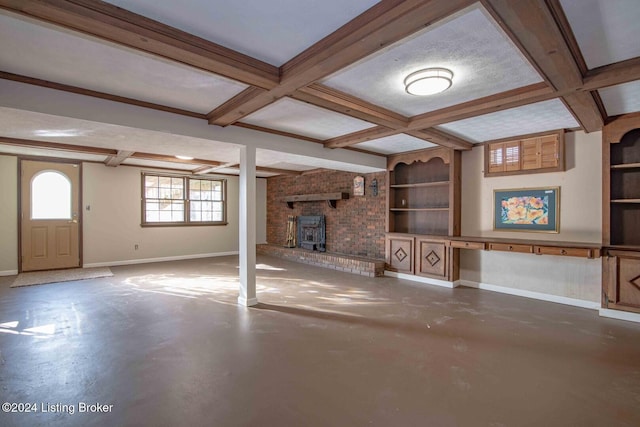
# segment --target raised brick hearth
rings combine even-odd
[[[275,245],[265,244],[261,244],[257,246],[257,254],[269,255],[294,261],[361,275],[370,277],[383,276],[384,272],[385,261],[324,252],[320,252],[297,248],[288,248]]]

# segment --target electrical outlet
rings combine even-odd
[[[139,249],[139,245],[137,244],[134,245],[134,250],[138,250]]]

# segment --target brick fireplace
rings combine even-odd
[[[281,175],[268,178],[267,183],[267,241],[273,245],[280,246],[285,244],[287,237],[287,219],[289,215],[299,216],[324,215],[326,227],[326,253],[338,254],[384,260],[385,256],[386,188],[386,172],[366,174],[332,171],[302,175]],[[294,203],[294,208],[290,209],[284,201],[287,197],[297,194],[324,193],[331,192],[348,192],[351,196],[346,200],[339,200],[336,209],[330,208],[325,200],[301,203]],[[353,196],[352,191],[354,178],[359,175],[365,176],[365,196]],[[369,186],[374,178],[378,180],[379,194],[374,197]]]

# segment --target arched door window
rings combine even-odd
[[[35,176],[32,180],[31,185],[31,219],[71,219],[71,199],[72,189],[71,182],[65,174],[55,171],[43,171]]]

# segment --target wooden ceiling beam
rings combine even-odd
[[[166,58],[242,82],[246,84],[266,89],[277,87],[279,80],[279,71],[277,67],[177,29],[115,6],[105,2],[92,0],[0,0],[0,8],[77,31],[141,51]]]
[[[137,159],[157,161],[197,165],[201,165],[218,166],[222,164],[222,162],[210,160],[200,159],[180,159],[174,156],[151,153],[135,152],[129,157]]]
[[[386,127],[397,130],[397,133],[407,133],[415,137],[446,147],[462,150],[468,150],[472,148],[472,143],[438,130],[434,129],[407,131],[409,122],[407,118],[396,113],[374,105],[340,91],[319,84],[315,84],[299,90],[292,97],[326,108],[374,123],[382,127]],[[332,149],[336,146],[346,146],[347,141],[353,144],[371,139],[371,135],[388,135],[387,129],[376,128],[373,133],[365,131],[353,133],[340,140],[336,139],[324,144]]]
[[[460,120],[483,114],[499,111],[553,98],[559,96],[545,83],[540,83],[490,96],[412,117],[406,127],[392,129],[382,126],[368,129],[328,140],[324,142],[325,147],[332,148],[345,147],[367,141],[401,133],[405,133],[437,144],[433,137],[435,131],[439,141],[445,146],[458,145],[458,149],[468,150],[471,143],[432,128],[434,126],[449,122]],[[431,132],[430,137],[416,131],[427,131]]]
[[[398,41],[474,3],[470,0],[383,0],[374,6],[286,63],[281,68],[281,83],[292,84],[299,88],[325,77]]]
[[[585,75],[588,69],[577,40],[562,6],[560,0],[546,0],[548,6],[563,37],[566,42],[568,47],[571,52],[574,61],[580,71],[581,75]]]
[[[491,11],[510,36],[515,38],[514,42],[523,49],[554,88],[559,92],[567,91],[572,88],[583,87],[583,76],[579,65],[574,58],[573,53],[566,40],[552,10],[545,0],[483,0],[483,4]],[[599,131],[605,123],[596,104],[591,96],[586,94],[575,96],[571,94],[563,97],[565,104],[581,124],[586,132]]]
[[[393,128],[405,128],[408,124],[408,118],[397,113],[348,94],[321,84],[313,84],[307,87],[301,88],[291,95],[292,98],[331,110],[340,113],[361,119],[382,126]]]
[[[572,113],[582,128],[587,132],[594,132],[602,129],[604,122],[600,109],[594,98],[590,92],[576,92],[570,94],[564,95],[562,99],[564,103]]]
[[[261,172],[272,173],[282,175],[292,175],[297,176],[303,173],[300,171],[284,169],[259,166],[256,166],[256,171]],[[192,173],[195,174],[204,174],[210,172],[214,172],[217,170],[228,168],[231,169],[239,169],[240,164],[236,163],[227,163],[216,167],[212,167],[210,168],[205,166],[200,168],[195,169]]]
[[[96,147],[91,147],[68,144],[31,140],[25,139],[4,137],[0,136],[0,144],[12,145],[26,147],[54,150],[67,151],[87,154],[111,156],[116,156],[118,152],[115,150]]]
[[[204,166],[197,168],[192,171],[192,174],[201,175],[217,171],[218,170],[229,168],[230,169],[238,169],[240,164],[232,162],[211,167],[209,166]],[[300,175],[303,173],[299,171],[268,167],[256,166],[256,171],[263,172],[288,175]]]
[[[406,132],[407,134],[442,146],[458,150],[471,150],[473,146],[472,143],[443,131],[433,128],[428,129],[409,131]]]
[[[119,166],[122,162],[133,155],[135,153],[132,151],[118,150],[116,155],[112,155],[107,157],[104,162],[105,165],[111,167],[115,167]]]
[[[298,176],[303,174],[303,172],[301,171],[291,170],[276,168],[266,167],[260,166],[256,166],[256,171],[260,172],[271,173],[277,174],[284,175]]]
[[[595,90],[611,86],[627,83],[633,81],[640,80],[640,57],[627,60],[589,70],[586,74],[584,78],[583,90]]]
[[[334,32],[309,48],[282,66],[280,70],[281,79],[278,86],[254,97],[243,104],[228,108],[223,107],[227,113],[215,118],[211,124],[227,126],[285,96],[291,95],[296,91],[348,66],[435,22],[447,17],[474,2],[470,0],[383,0]]]
[[[511,0],[483,0],[484,4],[511,37],[515,38],[514,42],[523,48],[556,90],[561,90],[571,87],[579,87],[582,83],[582,77],[579,67],[573,58],[572,53],[559,28],[550,9],[544,0],[520,0],[515,2]]]
[[[0,79],[9,80],[48,88],[112,101],[171,113],[191,117],[202,119],[207,118],[204,114],[158,104],[138,100],[121,96],[109,94],[105,93],[69,85],[62,84],[49,81],[11,73],[5,72],[0,70]]]
[[[276,135],[298,139],[321,144],[325,142],[319,139],[306,136],[278,130],[250,124],[241,122],[235,122],[233,126],[245,128]]]
[[[209,124],[216,124],[216,121],[230,112],[250,101],[265,92],[265,90],[257,87],[250,86],[235,96],[213,110],[206,115]]]
[[[557,94],[545,83],[539,83],[481,98],[438,110],[414,116],[410,120],[408,129],[415,130],[427,128],[446,123],[465,119],[521,106],[550,99],[557,97]]]
[[[327,148],[342,148],[371,140],[377,139],[401,133],[399,130],[387,128],[383,126],[376,126],[371,128],[334,138],[324,141],[323,145]]]
[[[200,175],[216,171],[217,170],[228,168],[233,168],[238,166],[238,164],[233,162],[229,163],[221,164],[217,166],[202,166],[195,169],[191,171],[193,173],[191,174]]]

